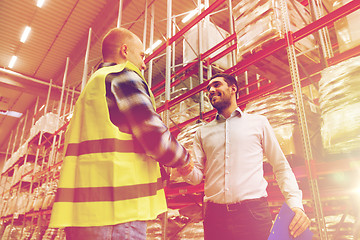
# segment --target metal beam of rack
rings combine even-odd
[[[216,9],[223,3],[226,1],[224,0],[217,0],[199,15],[172,37],[170,38],[149,56],[144,60],[145,64],[147,63],[161,52],[165,50],[166,46],[170,45],[175,41],[181,37],[196,24],[206,16],[208,15]]]
[[[330,24],[339,19],[339,14],[343,17],[359,9],[360,7],[360,1],[353,1],[343,6],[312,23],[312,28],[307,27],[307,26],[292,34],[297,36],[294,42],[299,40],[309,35],[320,28]],[[286,43],[285,39],[280,39],[279,41],[265,49],[256,53],[247,59],[238,63],[238,64],[224,72],[232,74],[239,74],[247,70],[250,65],[270,55],[280,49],[286,47]],[[275,83],[271,83],[260,89],[238,99],[238,105],[243,105],[247,102],[269,92],[280,91],[278,90],[291,87],[291,83],[285,79],[283,79]],[[205,82],[190,90],[186,93],[168,102],[167,107],[173,106],[205,89],[207,85],[207,80]],[[360,55],[360,46],[355,48],[337,55],[332,58],[328,59],[330,66],[354,56]],[[177,125],[179,127],[183,127],[199,119],[199,116],[186,121],[186,122]],[[313,71],[309,71],[310,75],[318,73],[323,68],[318,64],[316,64]],[[205,113],[204,118],[209,118],[215,115],[216,111],[212,110],[207,113]],[[166,106],[162,105],[157,110],[159,113],[165,110]],[[176,131],[176,128],[171,128],[172,131]],[[306,32],[302,29],[306,28]],[[302,82],[306,82],[304,78]]]
[[[318,30],[325,26],[331,24],[340,18],[345,16],[359,9],[360,9],[360,1],[352,1],[334,11],[299,30],[292,34],[293,38],[293,42],[296,42]],[[245,60],[239,62],[239,63],[223,72],[230,74],[237,75],[247,70],[248,67],[256,62],[269,56],[275,52],[281,49],[286,47],[286,39],[280,39],[269,47],[254,54]],[[205,82],[190,90],[185,94],[177,98],[170,101],[165,105],[160,106],[157,111],[159,113],[165,110],[166,106],[169,107],[173,106],[186,99],[198,93],[206,88],[207,82],[206,80]],[[188,69],[195,66],[196,62],[194,62],[177,71],[174,75],[178,74],[185,71],[184,69]],[[357,55],[352,50],[352,54],[342,54],[343,57]],[[229,40],[235,36],[232,35],[223,41],[222,45]],[[335,56],[336,62],[341,61],[338,56]],[[209,54],[210,50],[215,50],[215,47],[220,47],[215,45],[214,49],[210,49],[206,54]],[[157,88],[161,86],[160,83],[153,88]],[[329,62],[332,62],[332,59],[329,59]],[[165,90],[159,90],[162,92]]]
[[[311,34],[320,29],[353,12],[360,9],[360,1],[352,1],[337,9],[325,16],[319,19],[299,30],[294,33],[292,33],[293,41],[296,42]],[[281,39],[267,48],[256,53],[251,56],[245,60],[241,61],[233,67],[226,70],[225,73],[237,75],[245,71],[249,66],[281,49],[286,47],[286,39]]]

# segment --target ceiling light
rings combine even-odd
[[[157,40],[154,44],[145,51],[145,54],[148,54],[162,43],[162,41],[161,40]]]
[[[193,10],[188,13],[182,20],[183,24],[184,23],[188,21],[198,13],[199,9],[199,8],[197,8]],[[205,8],[204,7],[204,4],[200,4],[200,10],[201,9]]]
[[[29,35],[30,31],[31,31],[31,27],[27,26],[26,27],[24,31],[20,40],[23,44],[24,43]]]
[[[43,6],[44,0],[38,0],[37,3],[37,7],[41,8]]]
[[[13,68],[14,65],[17,59],[17,56],[14,55],[14,57],[13,55],[10,61],[8,66],[9,68]]]
[[[9,116],[17,118],[20,118],[23,114],[18,112],[12,111],[8,111],[0,110],[0,114],[2,115]]]

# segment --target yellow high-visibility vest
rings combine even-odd
[[[128,61],[127,63],[101,68],[94,73],[76,102],[73,116],[70,122],[65,135],[65,157],[63,162],[57,191],[50,222],[50,227],[85,226],[97,226],[112,225],[139,220],[148,220],[155,219],[157,215],[167,210],[166,201],[158,162],[146,156],[133,140],[133,136],[120,131],[110,120],[106,96],[105,79],[108,74],[121,72],[125,68],[135,71],[143,78],[138,68]],[[154,98],[148,86],[153,105],[155,105]]]

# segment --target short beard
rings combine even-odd
[[[222,101],[220,102],[216,102],[215,104],[211,103],[214,108],[219,112],[217,113],[222,113],[222,111],[228,108],[231,104],[231,102],[229,101]]]

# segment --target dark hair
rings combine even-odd
[[[236,87],[236,93],[238,93],[238,87],[236,78],[231,75],[230,75],[223,73],[219,73],[211,77],[209,81],[213,79],[218,77],[222,77],[224,80],[228,85],[229,86],[235,85]]]

